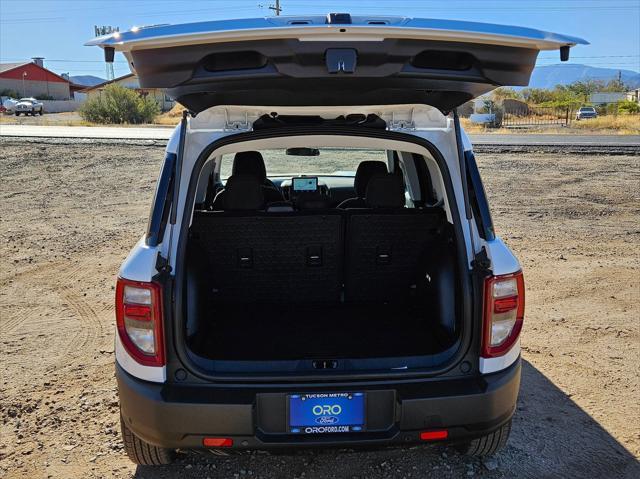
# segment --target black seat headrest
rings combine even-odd
[[[246,151],[235,153],[232,170],[232,175],[252,175],[257,177],[262,182],[266,181],[267,177],[265,164],[261,153],[257,151]]]
[[[364,198],[366,193],[368,183],[373,176],[377,174],[383,174],[387,173],[387,167],[385,163],[380,161],[367,160],[360,163],[357,168],[354,181],[354,187],[357,197]]]
[[[236,211],[241,210],[260,210],[264,208],[264,197],[263,188],[258,178],[252,175],[234,175],[229,177],[223,191],[224,195],[224,201],[222,206],[226,210]]]
[[[369,208],[400,208],[405,206],[405,193],[403,181],[401,176],[393,173],[375,175],[370,179],[366,190],[365,201]]]

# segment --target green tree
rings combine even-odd
[[[625,92],[632,89],[624,83],[621,79],[616,78],[616,79],[611,80],[604,85],[601,91],[608,92]]]
[[[590,95],[597,92],[603,91],[605,84],[602,80],[587,80],[585,81],[577,81],[567,86],[566,85],[566,90],[574,95],[576,99],[579,99],[585,102],[589,100]]]
[[[618,113],[625,114],[636,114],[640,113],[640,106],[637,102],[625,100],[621,102],[617,103]]]
[[[545,102],[554,101],[554,95],[552,90],[537,88],[526,88],[521,91],[522,98],[528,103],[533,104],[540,104]]]
[[[522,100],[523,98],[521,94],[517,91],[512,88],[508,87],[500,87],[493,91],[491,95],[493,101],[497,102],[501,101],[505,99],[513,99]]]
[[[160,112],[160,108],[158,104],[152,97],[139,95],[136,91],[115,84],[110,84],[99,95],[89,98],[81,107],[79,112],[83,119],[91,122],[107,124],[120,124],[127,123],[131,124],[150,123]]]

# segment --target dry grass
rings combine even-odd
[[[44,126],[103,126],[76,117],[76,115],[61,113],[52,118],[46,114],[42,117],[17,117],[14,115],[8,115],[4,114],[0,115],[0,124],[24,124]]]
[[[460,118],[460,122],[465,131],[465,132],[473,134],[475,133],[482,134],[486,133],[497,134],[501,134],[512,133],[511,131],[505,128],[491,128],[481,124],[471,122],[468,118]]]
[[[586,130],[608,130],[615,131],[619,134],[624,134],[635,135],[640,134],[640,115],[609,115],[607,116],[601,116],[593,119],[578,121],[573,121],[571,125],[571,129]]]
[[[177,102],[171,110],[160,115],[154,120],[154,124],[163,125],[177,125],[180,121],[182,113],[186,108]]]
[[[621,135],[636,135],[640,134],[640,115],[607,115],[593,119],[578,121],[572,120],[568,127],[564,127],[556,125],[544,126],[543,125],[518,128],[488,128],[483,125],[472,123],[469,119],[461,118],[461,124],[467,133],[476,134],[525,134],[529,133],[542,134],[592,134],[590,133]]]

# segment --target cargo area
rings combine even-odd
[[[459,330],[456,308],[457,288],[452,230],[441,208],[381,208],[373,210],[364,209],[277,213],[196,212],[190,231],[187,256],[186,313],[186,338],[191,352],[204,359],[233,361],[298,360],[410,357],[441,354],[455,344]]]

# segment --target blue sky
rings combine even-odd
[[[133,26],[166,23],[180,23],[216,19],[268,16],[274,13],[266,7],[274,4],[274,0],[0,0],[0,62],[24,61],[34,56],[45,56],[45,65],[57,73],[68,72],[72,75],[89,74],[105,77],[101,51],[95,47],[83,47],[84,42],[93,36],[94,25],[113,25],[125,30]],[[592,43],[588,46],[579,46],[573,50],[571,63],[580,63],[600,67],[640,71],[640,0],[445,0],[358,1],[354,0],[280,0],[284,15],[336,12],[367,13],[468,20],[525,26],[583,37]],[[537,65],[558,64],[558,53],[542,52]],[[128,69],[122,57],[116,57],[116,76],[127,73]]]

